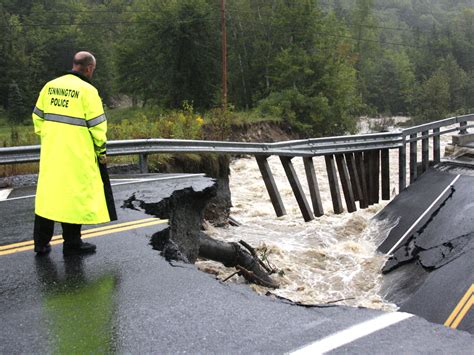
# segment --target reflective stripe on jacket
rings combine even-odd
[[[41,91],[32,115],[35,131],[41,138],[40,168],[38,182],[35,206],[35,214],[59,222],[63,222],[75,224],[92,224],[108,222],[109,218],[103,186],[99,170],[97,155],[105,153],[107,124],[101,100],[95,87],[75,74],[67,74],[51,81],[46,84]]]

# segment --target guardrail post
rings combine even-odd
[[[402,145],[399,149],[399,193],[406,188],[406,146],[405,137],[403,134],[402,139]]]
[[[357,169],[356,161],[355,158],[354,153],[346,153],[345,156],[348,168],[351,183],[353,190],[354,196],[354,200],[359,201],[359,205],[363,198],[361,183]]]
[[[422,134],[422,172],[425,172],[429,167],[429,141],[428,134],[429,136],[429,131],[423,131]]]
[[[374,203],[379,203],[380,189],[380,150],[373,150],[374,173],[373,179],[374,183]]]
[[[292,157],[280,156],[280,160],[284,168],[287,177],[294,194],[303,217],[306,222],[313,220],[314,216],[310,208],[299,180],[293,165],[291,162]]]
[[[367,186],[367,195],[368,199],[367,202],[369,206],[373,204],[373,185],[372,181],[373,169],[371,162],[371,151],[367,151],[363,152],[363,159],[365,171],[365,175]]]
[[[346,162],[343,154],[338,154],[335,156],[340,178],[346,204],[348,212],[355,212],[357,209],[355,203],[353,191]]]
[[[141,173],[148,173],[148,154],[140,154],[139,157],[139,166]]]
[[[324,212],[317,179],[315,171],[312,157],[304,157],[303,160],[307,179],[313,206],[314,215],[317,217],[323,216]]]
[[[433,159],[435,163],[439,163],[441,161],[440,146],[440,128],[434,128],[433,131],[434,136],[433,137]]]
[[[459,134],[467,134],[468,132],[466,128],[464,127],[467,126],[467,121],[462,121],[459,123],[460,127]]]
[[[339,214],[343,213],[343,209],[339,186],[338,184],[337,177],[336,169],[333,155],[325,155],[325,161],[326,165],[329,184],[334,212],[335,214]]]
[[[387,149],[382,149],[381,152],[381,172],[382,194],[382,200],[389,200],[390,198],[390,173],[389,154],[389,150]]]
[[[410,184],[412,183],[416,180],[417,176],[417,143],[416,139],[417,137],[417,133],[413,133],[415,134],[410,134]]]
[[[368,178],[367,177],[368,183],[369,205],[371,205],[378,202],[379,189],[378,178],[379,178],[378,171],[378,157],[379,159],[378,151],[372,150],[364,153],[364,159],[366,162],[366,166]]]
[[[273,206],[277,216],[279,217],[285,215],[286,215],[286,211],[272,173],[267,160],[267,156],[255,156],[258,165],[271,200]]]
[[[357,152],[354,154],[355,158],[357,170],[361,185],[361,189],[362,193],[360,203],[360,208],[367,208],[369,204],[367,177],[366,170],[363,157],[363,153],[361,152]]]

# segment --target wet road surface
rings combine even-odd
[[[386,265],[385,288],[388,299],[399,305],[401,310],[419,315],[433,322],[474,333],[474,199],[474,170],[467,168],[462,168],[447,164],[440,164],[437,168],[431,169],[418,178],[416,182],[410,186],[387,205],[377,218],[399,219],[398,224],[391,231],[388,237],[381,245],[379,249],[394,256]],[[441,197],[425,217],[418,219],[440,195]],[[395,247],[404,235],[404,240]],[[412,233],[404,233],[411,228]],[[454,181],[452,188],[448,185]]]
[[[219,283],[211,276],[198,271],[193,265],[167,263],[149,244],[149,236],[167,225],[139,211],[120,208],[122,201],[139,189],[151,189],[165,195],[176,189],[180,189],[201,183],[202,177],[162,181],[158,180],[114,186],[120,227],[90,231],[91,240],[99,248],[96,254],[83,257],[63,257],[61,245],[54,245],[49,257],[35,257],[31,249],[0,255],[0,324],[0,353],[105,352],[138,353],[142,352],[165,353],[285,353],[298,350],[302,353],[316,353],[326,351],[337,353],[384,353],[388,352],[417,353],[469,353],[474,343],[474,338],[471,334],[450,329],[404,313],[384,313],[379,311],[336,306],[302,307],[268,297],[259,296],[243,285],[231,285]],[[0,203],[1,222],[0,243],[4,248],[20,248],[23,246],[6,246],[31,239],[34,199],[23,198]],[[147,227],[145,219],[156,223]]]

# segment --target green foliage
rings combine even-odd
[[[206,115],[206,119],[211,130],[213,133],[212,139],[219,140],[226,140],[229,136],[231,132],[231,127],[234,122],[234,116],[231,107],[227,110],[223,110],[222,108],[212,108]]]
[[[474,109],[474,40],[474,11],[471,0],[434,0],[429,2],[414,0],[294,0],[235,0],[226,2],[229,101],[236,108],[230,112],[211,110],[207,118],[224,140],[230,123],[246,117],[248,112],[263,113],[272,119],[282,119],[307,135],[329,135],[350,132],[354,129],[354,117],[363,114],[412,114],[423,120],[440,118],[444,115],[469,112]],[[219,105],[221,93],[221,38],[219,1],[211,0],[145,0],[123,1],[5,0],[0,3],[0,103],[2,115],[15,124],[28,118],[39,91],[45,82],[70,69],[72,55],[79,50],[92,50],[98,61],[94,82],[108,107],[120,102],[119,94],[131,98],[134,107],[123,112],[133,129],[127,130],[124,123],[120,137],[154,135],[181,137],[199,137],[199,130],[194,123],[195,114],[182,109],[184,102],[192,102],[195,108],[203,112]],[[151,127],[158,122],[162,122],[162,128]],[[111,123],[120,123],[111,114]],[[439,77],[447,78],[447,83],[441,83]],[[145,111],[135,111],[140,104]]]
[[[32,145],[39,144],[39,139],[37,135],[33,133],[33,128],[30,126],[25,126],[17,125],[13,126],[0,126],[0,146],[6,147],[15,146]]]
[[[323,125],[323,114],[328,108],[328,102],[322,97],[307,97],[296,89],[288,89],[283,91],[271,94],[266,98],[260,101],[259,110],[263,115],[267,115],[281,117],[289,124],[301,132],[307,131],[310,135],[313,134],[313,127],[316,132],[317,128]]]
[[[210,107],[220,79],[216,57],[219,52],[219,33],[216,26],[218,22],[218,8],[203,0],[183,0],[181,1],[158,1],[144,2],[140,9],[145,12],[132,15],[129,19],[142,24],[124,30],[122,41],[116,45],[119,88],[125,93],[136,96],[144,103],[150,101],[168,107],[176,108],[181,106],[184,101],[194,102],[195,107],[201,108]]]
[[[17,124],[21,124],[27,115],[25,108],[23,97],[20,91],[20,89],[16,82],[12,82],[9,86],[8,97],[8,116],[10,123],[14,125]]]
[[[367,104],[375,108],[377,112],[388,114],[406,114],[410,111],[412,104],[413,92],[415,84],[415,79],[414,70],[407,54],[403,51],[396,51],[388,49],[384,53],[382,57],[374,64],[373,79],[373,88],[367,98]]]
[[[430,78],[421,85],[418,90],[418,94],[416,98],[416,120],[419,122],[428,122],[445,118],[449,110],[449,86],[447,74],[440,70],[438,71]]]
[[[178,110],[173,110],[165,114],[157,116],[151,116],[145,111],[139,111],[131,118],[122,119],[119,123],[109,125],[108,132],[108,138],[112,140],[127,139],[169,138],[180,139],[200,139],[202,135],[203,118],[198,114],[194,113],[193,107],[189,103],[185,102],[182,109]]]

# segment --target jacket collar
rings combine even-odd
[[[66,74],[70,74],[74,75],[87,82],[90,84],[92,84],[90,80],[81,73],[76,71],[70,70],[66,72]]]

